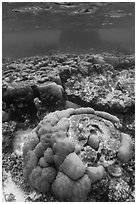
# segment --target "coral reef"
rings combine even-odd
[[[50,111],[61,110],[64,108],[78,108],[78,105],[94,107],[95,109],[118,113],[125,113],[130,111],[134,111],[135,105],[134,83],[135,79],[135,73],[134,68],[135,62],[134,55],[119,56],[106,53],[101,54],[71,55],[56,55],[41,57],[35,57],[16,60],[11,62],[3,63],[3,74],[2,95],[3,93],[2,101],[6,104],[6,108],[2,110],[8,113],[7,117],[3,111],[3,120],[7,120],[8,117],[12,118],[12,116],[16,114],[19,119],[21,116],[24,121],[26,116],[23,116],[24,112],[28,115],[33,110],[34,115],[41,119]]]
[[[134,110],[135,106],[134,89],[134,68],[135,62],[134,55],[129,55],[119,56],[115,54],[101,53],[103,54],[83,54],[79,55],[73,54],[64,54],[40,57],[39,56],[3,62],[2,94],[2,128],[3,170],[10,171],[12,178],[16,184],[23,187],[23,191],[27,192],[25,196],[26,201],[44,201],[48,202],[59,201],[87,201],[91,202],[104,201],[134,201],[135,171],[134,139],[135,135],[135,117]],[[5,195],[5,200],[14,200],[13,192],[8,199]]]
[[[91,186],[104,179],[109,179],[110,184],[114,177],[119,177],[129,187],[129,183],[122,178],[129,178],[129,174],[122,169],[122,164],[130,161],[132,157],[132,141],[130,136],[121,132],[118,127],[121,127],[119,119],[117,117],[105,112],[95,111],[91,108],[83,108],[75,109],[71,108],[65,110],[53,112],[44,117],[44,118],[32,132],[28,137],[28,141],[24,144],[23,151],[24,162],[23,173],[25,179],[32,187],[40,192],[45,193],[49,192],[51,189],[57,198],[72,201],[87,201],[87,196],[91,190]],[[96,147],[94,139],[91,139],[92,135],[96,136],[98,148]],[[122,149],[125,142],[127,146],[126,151]],[[78,144],[80,147],[79,151],[75,151],[78,149]],[[112,191],[112,187],[110,191]]]
[[[125,112],[134,109],[135,104],[134,83],[134,79],[135,75],[134,70],[134,56],[127,56],[126,60],[119,57],[113,56],[109,56],[104,55],[90,56],[83,57],[78,65],[77,64],[77,69],[73,70],[71,77],[72,78],[68,78],[67,82],[65,83],[66,89],[67,94],[69,98],[76,98],[77,102],[78,100],[82,101],[88,105],[92,105],[92,106],[106,111]],[[84,63],[88,60],[88,64]],[[117,60],[117,63],[114,63],[115,60]]]
[[[10,81],[9,77],[5,77],[5,78],[3,82],[3,90],[2,88],[3,98],[2,96],[3,101],[6,105],[5,110],[6,108],[7,114],[4,109],[3,112],[3,121],[5,121],[12,117],[16,115],[17,115],[18,120],[20,118],[25,121],[25,114],[27,115],[31,115],[32,118],[32,111],[33,113],[33,117],[37,117],[36,116],[40,119],[51,109],[63,108],[65,106],[64,91],[64,90],[61,84],[62,83],[60,77],[56,72],[51,74],[51,70],[49,74],[48,75],[46,71],[46,76],[44,77],[44,81],[43,79],[40,74],[40,79],[39,79],[39,75],[35,76],[31,76],[30,71],[29,72],[26,70],[26,66],[21,65],[23,64],[16,65],[18,64],[11,64],[9,67],[10,70],[14,70],[16,72],[14,72],[12,81]],[[17,71],[20,69],[23,73],[19,76]],[[42,78],[42,82],[40,81],[41,77]],[[28,79],[28,74],[29,74],[29,78]],[[7,71],[5,74],[7,75]]]

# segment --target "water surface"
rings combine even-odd
[[[12,58],[17,58],[29,56],[50,54],[53,52],[89,52],[92,50],[104,51],[113,50],[121,52],[132,53],[134,52],[135,36],[135,4],[132,2],[120,3],[116,2],[110,3],[86,3],[82,2],[66,3],[51,3],[46,2],[40,3],[27,2],[9,3],[2,3],[2,31],[3,35],[2,46],[2,50],[3,58],[9,57]]]

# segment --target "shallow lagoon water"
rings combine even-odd
[[[2,26],[3,34],[3,49],[2,47],[3,58],[9,57],[14,58],[18,58],[39,55],[51,54],[55,52],[74,52],[78,53],[89,52],[93,50],[113,50],[132,53],[134,52],[135,36],[135,31],[134,26],[135,18],[134,3],[90,3],[79,2],[71,3],[26,3],[3,3],[2,10],[3,8],[3,22]]]

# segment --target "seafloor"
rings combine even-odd
[[[24,178],[23,173],[24,164],[23,160],[22,147],[30,134],[31,130],[35,128],[43,118],[51,112],[65,110],[69,108],[77,109],[81,107],[88,107],[92,108],[96,111],[104,111],[118,117],[121,125],[119,131],[125,133],[130,136],[132,143],[132,158],[125,162],[121,163],[120,167],[124,173],[124,181],[120,174],[116,174],[111,177],[108,170],[106,178],[96,182],[92,186],[86,197],[85,201],[92,202],[124,202],[135,202],[135,156],[134,152],[135,138],[135,59],[134,55],[130,55],[103,53],[99,54],[59,54],[48,56],[38,56],[10,61],[4,61],[2,68],[2,144],[2,161],[3,179],[2,183],[3,191],[3,201],[7,201],[11,202],[15,201],[34,202],[51,202],[64,201],[61,196],[57,196],[51,190],[47,193],[40,193],[27,183]],[[100,121],[96,124],[100,127]],[[86,125],[84,128],[86,132]]]

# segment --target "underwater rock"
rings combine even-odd
[[[46,116],[31,133],[32,137],[27,137],[31,139],[24,145],[23,151],[24,163],[23,172],[25,179],[32,187],[40,192],[46,193],[50,191],[51,187],[54,195],[61,199],[72,201],[86,201],[87,195],[91,189],[91,185],[95,184],[106,178],[107,174],[105,170],[106,166],[106,162],[111,163],[118,161],[119,166],[125,162],[120,160],[117,154],[123,143],[120,130],[116,126],[119,122],[118,118],[110,121],[109,118],[113,118],[115,116],[111,115],[106,119],[102,116],[108,114],[103,112],[99,117],[98,113],[91,108],[84,108],[74,109],[70,108],[70,109],[60,111],[56,111]],[[99,147],[94,149],[88,146],[89,135],[93,133],[94,128],[94,133],[99,139]],[[124,171],[123,176],[127,177]],[[111,172],[109,175],[111,181]],[[79,123],[81,127],[79,130]],[[53,119],[55,115],[55,121]]]
[[[9,99],[9,101],[18,102],[23,102],[27,101],[25,102],[32,101],[34,98],[34,93],[30,85],[23,83],[25,82],[21,83],[22,82],[18,83],[13,83],[7,86],[6,89],[3,90],[3,99],[6,103]]]
[[[37,86],[37,89],[39,93],[40,100],[43,101],[47,101],[58,100],[62,101],[63,99],[63,90],[62,86],[58,85],[54,82],[48,82],[41,85],[42,86]]]

